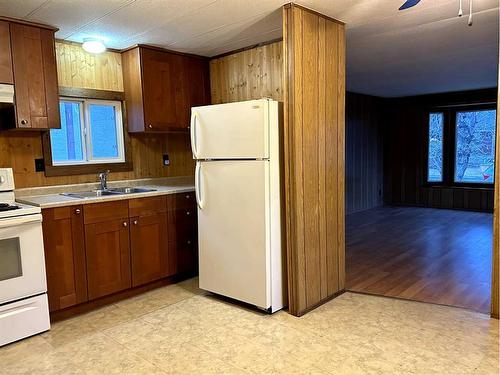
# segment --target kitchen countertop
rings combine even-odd
[[[15,190],[16,202],[37,206],[43,208],[50,208],[113,201],[139,198],[187,192],[192,192],[195,190],[193,177],[183,177],[158,178],[134,180],[112,181],[108,181],[108,188],[131,187],[138,187],[155,189],[157,191],[126,194],[109,195],[89,198],[79,198],[64,196],[60,194],[63,193],[89,191],[98,189],[100,183],[92,183],[68,185],[62,185],[46,187],[19,189]]]

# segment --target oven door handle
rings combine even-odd
[[[0,219],[0,229],[16,226],[33,223],[36,222],[41,222],[42,220],[42,215],[40,214],[33,214],[31,215],[22,216],[16,217],[6,218]]]

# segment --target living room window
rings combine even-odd
[[[496,127],[496,110],[491,107],[478,105],[465,107],[447,108],[440,111],[433,111],[429,112],[428,129],[427,170],[427,184],[440,184],[448,186],[463,186],[467,185],[482,186],[493,185],[495,176],[495,149]]]

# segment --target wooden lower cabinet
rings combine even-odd
[[[178,194],[64,207],[42,210],[48,292],[50,311],[56,311],[160,280],[167,277],[196,272],[198,263],[196,205],[193,192]]]
[[[131,218],[130,240],[131,244],[132,286],[137,286],[160,279],[169,275],[168,236],[167,217],[166,213],[160,213],[158,214]]]
[[[182,241],[172,242],[169,243],[169,270],[172,275],[176,274],[180,274],[193,273],[197,271],[198,267],[198,262],[197,239],[187,239]]]
[[[83,216],[81,205],[43,210],[43,230],[47,283],[50,311],[62,309],[84,302],[88,301],[87,290],[86,261],[85,254]]]
[[[89,299],[94,299],[108,295],[131,287],[130,245],[129,232],[129,222],[128,218],[121,218],[108,221],[85,225],[85,235],[87,266],[88,292]]]
[[[194,198],[194,193],[181,193],[168,196],[168,207],[169,245],[169,268],[171,274],[176,274],[195,273],[198,268],[197,225],[197,213],[196,202]]]

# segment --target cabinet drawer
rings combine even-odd
[[[83,211],[82,205],[78,205],[74,206],[58,207],[55,208],[43,209],[42,212],[44,220],[53,220],[70,219],[74,215],[81,215]]]
[[[133,199],[129,200],[129,217],[143,216],[147,216],[156,214],[160,214],[166,212],[166,196],[155,196],[157,197],[152,197]]]
[[[87,224],[97,223],[116,219],[127,218],[129,217],[128,208],[128,200],[124,200],[120,201],[107,202],[84,205],[84,223]]]
[[[180,209],[168,212],[168,237],[171,242],[181,241],[197,237],[197,213],[196,209]]]
[[[191,192],[172,194],[168,196],[168,210],[174,210],[188,208],[195,208],[196,204],[195,191]]]

